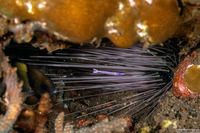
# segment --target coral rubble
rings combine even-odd
[[[8,60],[3,53],[2,49],[0,49],[0,58],[1,63],[0,65],[2,72],[3,70],[4,81],[2,82],[5,82],[6,86],[5,102],[5,104],[7,108],[6,114],[0,118],[0,132],[2,133],[6,133],[11,130],[12,130],[13,126],[17,119],[20,113],[22,108],[21,104],[22,104],[21,96],[20,95],[22,84],[22,82],[18,83],[18,81],[16,71],[17,70],[16,68],[12,68],[8,63]]]

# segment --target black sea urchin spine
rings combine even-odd
[[[57,92],[68,93],[72,91],[78,95],[60,100],[60,102],[72,101],[74,102],[83,99],[84,107],[80,109],[74,109],[69,115],[74,115],[81,116],[93,114],[102,114],[111,115],[115,114],[118,116],[133,116],[137,114],[140,116],[143,114],[149,115],[154,110],[158,103],[158,100],[161,99],[172,86],[173,71],[177,63],[177,53],[176,48],[174,48],[169,44],[165,44],[165,46],[154,46],[144,51],[140,45],[136,45],[128,49],[124,49],[106,46],[107,47],[100,47],[96,49],[91,46],[86,46],[78,48],[76,47],[53,53],[53,55],[39,56],[30,56],[30,59],[22,59],[27,62],[27,64],[35,66],[43,66],[48,67],[51,69],[58,68],[67,71],[59,74],[56,72],[48,74],[57,87]],[[90,100],[89,104],[85,104],[85,99]],[[91,102],[96,99],[100,99],[96,102]]]

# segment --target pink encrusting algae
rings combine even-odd
[[[199,53],[200,49],[195,49],[195,50],[186,55],[182,60],[179,65],[177,71],[176,69],[173,85],[173,91],[176,96],[180,97],[191,97],[200,96],[200,90],[199,86],[200,80],[199,82],[200,76],[200,71],[199,67],[197,63],[194,61],[199,59]]]

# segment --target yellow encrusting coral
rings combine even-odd
[[[104,37],[108,38],[116,45],[120,47],[129,47],[135,43],[139,40],[153,44],[160,43],[173,36],[176,30],[179,25],[179,10],[178,5],[176,0],[169,0],[165,1],[161,0],[123,0],[125,1],[117,0],[58,0],[56,1],[50,0],[0,0],[1,4],[0,7],[0,11],[10,17],[18,17],[24,20],[30,19],[31,20],[41,21],[46,23],[48,28],[65,37],[65,39],[74,43],[85,43],[89,42],[95,38],[100,39]]]

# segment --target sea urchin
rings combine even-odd
[[[164,97],[166,92],[171,89],[173,81],[173,73],[174,69],[177,65],[177,57],[178,50],[171,45],[166,43],[164,46],[155,46],[151,47],[146,50],[143,50],[141,45],[136,45],[128,49],[122,49],[109,46],[102,46],[96,49],[91,46],[74,46],[71,48],[55,52],[51,55],[31,56],[21,59],[31,66],[41,66],[49,69],[47,76],[48,75],[54,83],[57,88],[57,93],[63,98],[58,101],[64,103],[71,113],[66,115],[74,115],[80,117],[93,114],[101,114],[121,116],[139,116],[149,115],[155,108],[158,104],[158,100]],[[76,104],[76,100],[81,103],[81,107]]]

